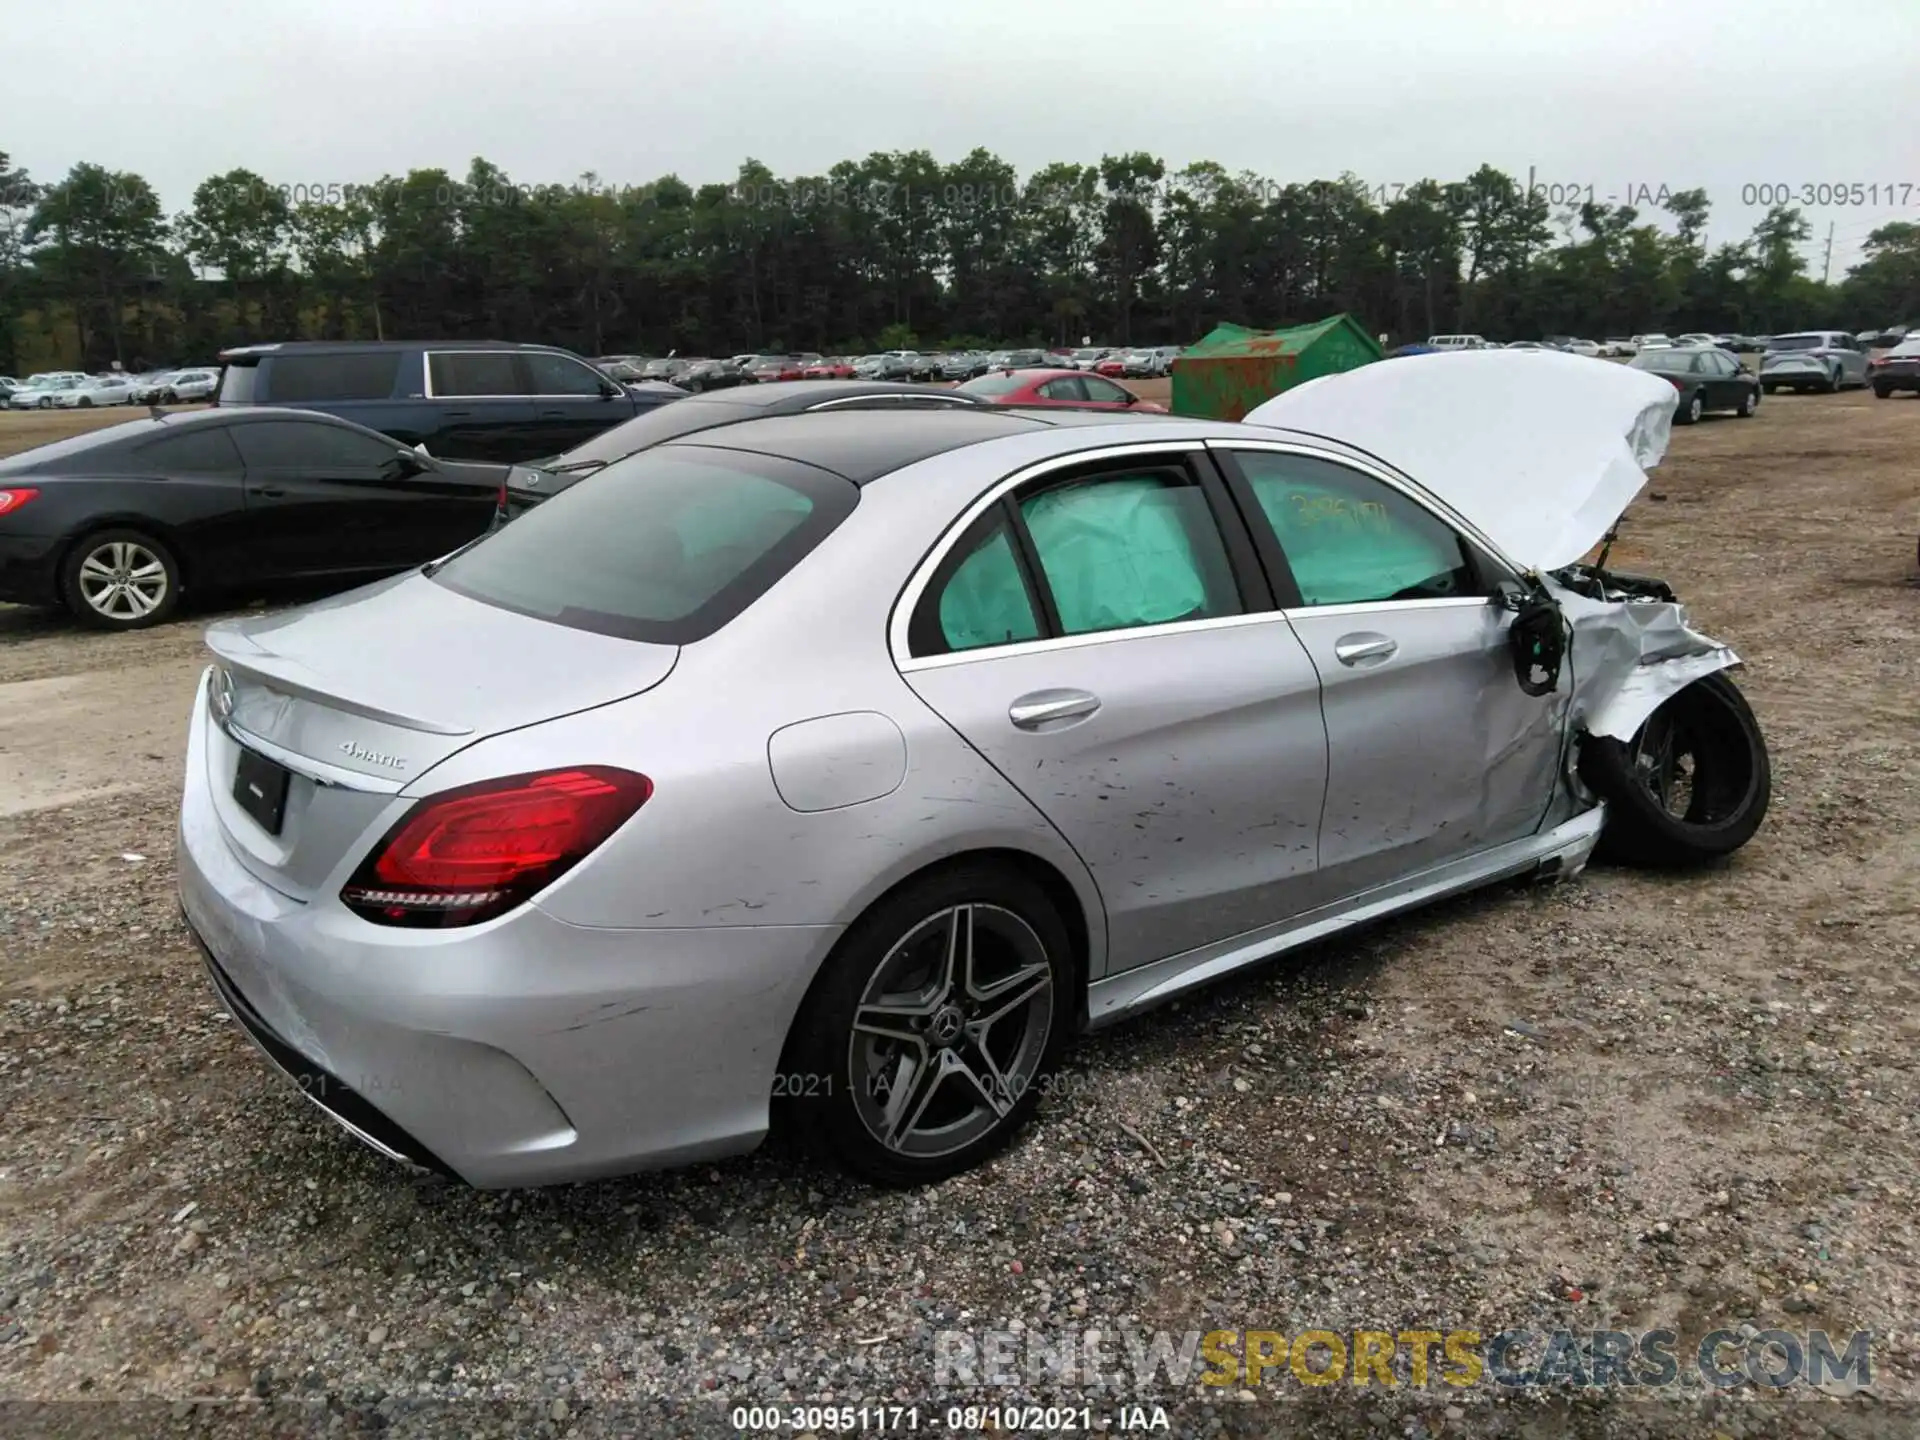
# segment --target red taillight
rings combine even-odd
[[[17,488],[0,489],[0,517],[16,511],[37,497],[40,493],[37,488],[21,487]]]
[[[609,767],[589,766],[477,783],[424,798],[397,823],[341,892],[342,901],[364,918],[383,924],[410,926],[455,926],[476,923],[518,906],[591,853],[643,805],[654,789],[647,776]]]

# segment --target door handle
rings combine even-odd
[[[540,418],[567,418],[567,411],[556,408],[544,410],[540,412]]]
[[[259,486],[252,489],[251,493],[260,496],[270,498],[280,498],[286,495],[286,490],[277,486]]]
[[[1010,721],[1017,728],[1037,730],[1053,722],[1081,719],[1090,716],[1100,708],[1101,702],[1098,697],[1085,691],[1057,689],[1032,692],[1014,701],[1008,711]]]
[[[1335,658],[1342,664],[1355,667],[1385,660],[1397,651],[1397,642],[1389,637],[1371,632],[1359,632],[1338,638],[1334,647]]]

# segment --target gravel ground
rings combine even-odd
[[[1280,962],[1078,1045],[1067,1084],[1023,1143],[982,1171],[919,1194],[864,1191],[780,1145],[717,1167],[537,1192],[486,1194],[417,1179],[358,1146],[267,1070],[215,1002],[175,917],[171,827],[203,614],[143,635],[104,637],[0,606],[0,1400],[124,1403],[0,1409],[0,1428],[65,1433],[208,1433],[264,1423],[292,1428],[390,1426],[436,1433],[687,1433],[726,1425],[728,1402],[921,1403],[1030,1401],[1167,1404],[1175,1431],[1379,1430],[1397,1434],[1912,1433],[1920,1348],[1907,1328],[1916,1270],[1916,897],[1920,895],[1915,540],[1920,527],[1920,402],[1770,397],[1758,418],[1682,429],[1614,558],[1677,582],[1702,628],[1735,644],[1775,761],[1774,808],[1758,839],[1723,869],[1678,879],[1596,868],[1571,885],[1490,891]],[[1080,1331],[1673,1328],[1683,1340],[1742,1327],[1876,1331],[1872,1388],[1843,1401],[1801,1390],[1703,1405],[1496,1398],[1496,1386],[1309,1391],[1279,1370],[1256,1394],[1142,1380],[935,1390],[933,1333],[968,1328]]]

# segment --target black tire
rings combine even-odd
[[[1742,691],[1721,672],[1697,680],[1666,701],[1628,743],[1597,736],[1582,737],[1578,771],[1587,785],[1609,803],[1597,856],[1611,862],[1654,868],[1685,868],[1728,855],[1749,841],[1767,813],[1771,792],[1770,763],[1764,738]],[[1685,810],[1676,815],[1672,788],[1681,758],[1691,760]],[[1664,784],[1667,797],[1663,803],[1657,789]]]
[[[1748,388],[1744,393],[1740,404],[1735,413],[1738,418],[1751,418],[1756,414],[1759,402],[1759,393],[1757,389]]]
[[[78,402],[77,408],[84,409],[94,408],[90,397],[82,396]]]
[[[1825,382],[1821,387],[1821,392],[1830,394],[1835,393],[1841,388],[1841,372],[1835,368],[1828,376]]]
[[[1889,399],[1893,393],[1892,387],[1877,383],[1872,387],[1877,398],[1882,399]]]
[[[878,1185],[909,1186],[932,1183],[973,1168],[1006,1146],[1030,1120],[1060,1056],[1077,1007],[1068,930],[1043,889],[1004,866],[969,862],[930,874],[885,897],[848,930],[817,975],[789,1036],[774,1100],[784,1122],[852,1173]],[[962,1022],[933,987],[940,977],[915,967],[945,955],[955,913],[965,910],[967,933],[985,971],[1009,959],[1036,997],[988,1025],[984,1042],[1008,1053],[993,1056],[1000,1105],[990,1107],[960,1071],[916,1089],[924,1077],[959,1061],[980,1072],[972,1032],[942,1039],[936,1032]],[[919,1040],[875,1038],[854,1029],[856,1009],[877,1003],[869,993],[893,972],[928,978],[925,1021],[909,1021]],[[921,1135],[918,1123],[907,1125],[900,1147],[886,1143],[869,1126],[883,1122],[885,1065],[916,1054],[920,1065],[906,1080],[905,1104],[933,1118],[966,1107],[971,1118],[948,1122],[949,1135]],[[1015,1048],[1007,1047],[1005,1025],[1019,1019]],[[956,994],[959,1007],[978,1003]],[[1037,996],[1044,975],[1045,1007]]]
[[[169,618],[178,606],[181,589],[180,567],[168,546],[148,534],[125,527],[93,532],[74,544],[61,562],[59,596],[68,612],[84,624],[105,630],[134,630],[158,624]],[[133,593],[110,598],[102,596],[98,568],[90,568],[90,562],[116,573],[124,569]],[[161,570],[157,585],[133,585],[136,571],[147,574],[149,557]]]
[[[1680,424],[1697,424],[1704,412],[1702,395],[1697,389],[1684,400],[1675,418]]]

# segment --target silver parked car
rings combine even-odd
[[[1759,376],[1763,387],[1769,394],[1781,388],[1833,392],[1848,386],[1865,386],[1868,382],[1868,353],[1851,334],[1835,331],[1817,331],[1771,336],[1760,360]]]
[[[1671,864],[1736,850],[1759,825],[1769,788],[1764,743],[1727,670],[1734,652],[1692,631],[1665,585],[1580,565],[1664,450],[1676,394],[1663,379],[1571,358],[1489,353],[1442,366],[1370,367],[1297,386],[1240,425],[1082,411],[841,411],[747,420],[642,449],[426,569],[288,612],[219,622],[191,719],[179,852],[181,902],[223,1003],[307,1096],[380,1151],[490,1188],[578,1179],[750,1149],[779,1110],[857,1173],[886,1184],[930,1181],[973,1165],[1011,1139],[1039,1103],[1067,1040],[1291,947],[1502,877],[1575,875],[1603,837],[1629,858]]]

